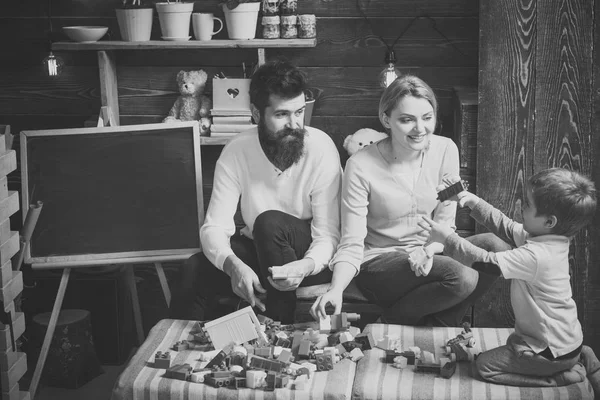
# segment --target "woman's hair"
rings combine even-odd
[[[432,105],[434,112],[434,114],[437,118],[438,106],[437,99],[431,87],[421,79],[412,75],[403,75],[392,82],[385,90],[381,97],[379,105],[379,118],[384,127],[384,116],[389,114],[405,96],[410,96],[427,100]]]
[[[553,215],[558,219],[552,233],[572,237],[581,229],[591,221],[596,209],[596,192],[594,184],[590,179],[574,171],[561,168],[551,168],[539,172],[529,178],[528,183],[538,215]]]
[[[286,60],[282,59],[276,59],[259,66],[252,76],[250,86],[250,102],[263,114],[265,109],[269,104],[269,99],[272,94],[286,99],[291,99],[300,96],[307,88],[307,82],[305,74],[295,66]]]

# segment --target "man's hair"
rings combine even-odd
[[[390,112],[394,109],[403,98],[410,96],[417,98],[422,98],[428,101],[432,105],[436,118],[438,111],[438,104],[436,96],[431,87],[421,79],[412,75],[403,75],[392,82],[385,90],[381,97],[379,105],[379,117],[381,122],[385,127],[384,120],[384,115],[389,116]]]
[[[285,99],[291,99],[300,96],[307,88],[307,80],[305,74],[295,66],[288,61],[280,58],[268,62],[258,67],[251,78],[250,89],[250,101],[262,114],[269,104],[269,99],[271,95],[275,95]]]
[[[531,190],[538,215],[553,215],[558,219],[552,233],[571,237],[591,221],[596,209],[596,192],[594,183],[585,176],[577,172],[561,168],[551,168],[539,172],[530,177],[528,181],[528,186]]]

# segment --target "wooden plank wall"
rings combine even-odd
[[[477,175],[477,189],[479,194],[510,216],[520,218],[525,180],[533,173],[549,167],[563,167],[580,171],[592,177],[599,187],[600,152],[600,137],[597,132],[599,103],[598,78],[598,51],[594,44],[594,25],[598,44],[598,13],[600,1],[588,2],[572,2],[537,0],[482,0],[480,18],[481,40],[479,92],[479,118],[478,139],[479,153],[486,156],[478,158]],[[577,235],[572,243],[570,260],[573,294],[578,306],[579,318],[584,328],[585,341],[600,353],[600,284],[598,268],[599,260],[599,217],[596,216],[591,227]],[[495,311],[500,314],[507,309],[506,304],[497,304]]]
[[[363,127],[381,128],[377,116],[378,101],[381,91],[377,86],[376,77],[383,67],[385,47],[377,37],[382,36],[389,44],[418,16],[429,16],[414,21],[395,47],[399,69],[416,74],[427,80],[439,95],[443,135],[449,135],[453,125],[452,90],[453,86],[476,86],[478,77],[478,2],[472,0],[344,0],[300,0],[298,13],[312,13],[318,16],[318,46],[310,49],[266,49],[267,56],[285,55],[308,73],[311,88],[317,98],[312,124],[330,134],[336,143],[345,162],[345,152],[342,147],[344,137]],[[43,76],[39,63],[48,51],[48,32],[47,1],[25,0],[6,4],[0,17],[0,48],[10,61],[0,64],[0,123],[11,124],[15,133],[27,129],[82,126],[85,120],[98,112],[101,103],[95,52],[59,52],[66,62],[63,75],[56,80]],[[219,50],[135,51],[118,52],[118,78],[120,113],[124,124],[162,121],[177,97],[175,77],[180,69],[204,69],[210,74],[222,71],[229,76],[241,76],[241,64],[251,65],[257,61],[257,50]],[[67,25],[107,25],[111,39],[119,39],[114,9],[121,0],[50,0],[54,40],[65,40],[60,28]],[[212,165],[221,148],[203,148],[206,164],[205,182],[208,188],[212,180]],[[223,12],[217,9],[217,0],[196,1],[195,11],[210,11],[221,17]],[[161,35],[156,15],[152,37],[158,39]],[[357,9],[358,4],[368,17],[368,23]],[[226,28],[216,38],[226,38]],[[434,26],[450,40],[437,33]]]

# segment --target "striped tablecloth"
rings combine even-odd
[[[210,399],[254,399],[258,400],[267,399],[289,399],[308,400],[329,399],[333,400],[350,399],[357,364],[348,360],[343,360],[335,365],[332,371],[315,373],[306,388],[302,390],[283,388],[270,392],[264,390],[221,388],[217,389],[202,383],[194,383],[171,379],[163,377],[165,370],[153,368],[154,356],[157,351],[167,351],[177,341],[187,339],[194,321],[189,321],[165,319],[157,323],[150,332],[148,337],[129,362],[114,387],[111,400],[155,400],[168,399],[177,400]],[[207,350],[206,346],[198,346],[193,349],[180,352],[171,352],[174,357],[171,365],[186,363],[194,366],[198,363],[199,351]]]
[[[567,399],[574,400],[586,399],[593,400],[593,391],[588,381],[563,387],[553,388],[520,388],[486,383],[479,378],[472,363],[464,362],[458,363],[456,371],[452,378],[446,379],[427,373],[415,373],[412,367],[400,370],[382,362],[386,351],[377,348],[366,352],[365,357],[358,362],[354,385],[352,393],[353,399],[383,399],[398,400],[419,399],[502,400],[536,399],[545,400]],[[442,346],[449,339],[460,333],[461,328],[435,328],[377,324],[372,324],[365,327],[365,332],[371,332],[375,340],[381,339],[386,335],[394,335],[400,338],[402,349],[406,349],[410,346],[416,346],[436,354],[436,359],[443,351]],[[512,329],[500,328],[473,328],[476,344],[474,348],[478,353],[504,344]]]

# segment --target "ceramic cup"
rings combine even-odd
[[[211,13],[192,13],[192,22],[193,26],[194,36],[196,40],[205,41],[211,40],[212,36],[220,32],[223,28],[223,24],[222,20],[216,17]],[[219,29],[215,31],[214,30],[215,25],[214,21],[218,21],[220,25]]]

